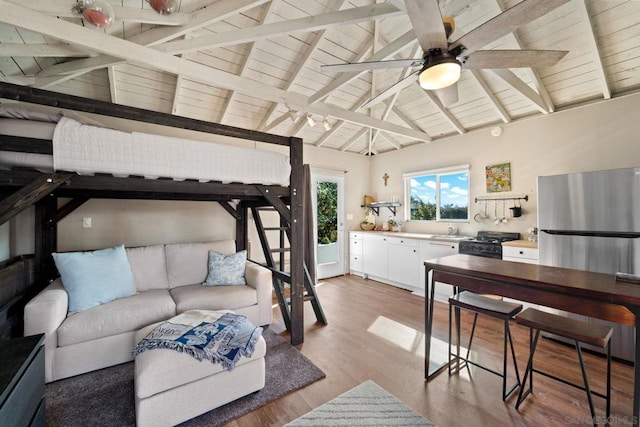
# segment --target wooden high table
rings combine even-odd
[[[433,318],[435,281],[482,293],[494,294],[557,309],[601,319],[629,326],[635,326],[636,344],[640,343],[640,284],[617,281],[614,274],[606,274],[517,262],[460,254],[425,261],[426,276],[425,321],[425,379],[428,381],[444,369],[448,362],[446,355],[440,360],[435,360],[437,355],[431,355],[431,339]],[[638,425],[640,410],[640,352],[636,347],[635,356],[633,408],[633,425]],[[433,271],[430,279],[428,272]]]

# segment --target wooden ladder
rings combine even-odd
[[[256,226],[265,258],[267,267],[272,271],[273,279],[273,285],[277,299],[287,330],[291,331],[291,317],[290,300],[286,295],[286,284],[291,285],[291,275],[285,271],[286,258],[285,255],[291,249],[285,245],[290,241],[290,225],[287,220],[278,210],[273,207],[252,207],[251,210]],[[316,291],[306,264],[305,262],[304,267],[304,300],[311,302],[317,321],[325,325],[328,323],[319,301]],[[265,211],[278,212],[280,224],[278,227],[265,227],[259,212]],[[277,230],[279,247],[275,248],[271,248],[267,234],[268,231],[272,232]],[[277,264],[274,254],[278,254]]]

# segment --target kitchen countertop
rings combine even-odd
[[[474,236],[458,235],[442,235],[438,234],[418,233],[401,232],[383,231],[360,231],[363,233],[373,233],[387,236],[392,237],[409,238],[414,239],[429,240],[442,241],[457,242],[468,239],[472,238]]]
[[[538,247],[538,243],[533,241],[523,240],[514,240],[512,241],[503,242],[501,246],[507,246],[520,247],[537,249]]]

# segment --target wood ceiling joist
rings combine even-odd
[[[309,105],[308,98],[299,94],[264,85],[260,82],[243,78],[151,49],[140,45],[92,31],[64,21],[52,18],[0,0],[0,20],[15,26],[42,33],[56,39],[74,43],[87,47],[94,47],[107,55],[118,56],[132,64],[151,67],[177,75],[181,75],[212,86],[236,90],[249,96],[271,101],[275,100],[309,112],[325,116],[331,116],[368,127],[383,129],[389,132],[420,140],[429,136],[401,126],[370,118],[364,115],[321,103]]]
[[[462,125],[450,111],[446,108],[443,105],[437,96],[431,91],[427,91],[423,90],[419,92],[421,92],[434,104],[439,111],[455,129],[460,135],[466,133],[465,129]]]
[[[479,70],[470,70],[472,75],[476,81],[480,86],[485,95],[490,101],[492,105],[504,123],[509,123],[511,120],[508,113],[501,103],[499,99],[495,95],[484,78]]]
[[[200,28],[225,19],[235,14],[260,5],[270,0],[222,0],[212,5],[193,13],[188,24],[178,28],[164,27],[154,28],[131,37],[128,41],[145,46],[151,46],[184,36]],[[92,58],[66,62],[52,66],[39,73],[38,78],[49,77],[61,75],[60,80],[50,79],[44,84],[37,84],[40,88],[53,86],[61,82],[91,71],[113,65],[117,65],[126,61],[112,56],[100,55]]]
[[[268,38],[272,38],[299,33],[306,33],[355,23],[400,15],[402,12],[392,5],[387,3],[382,3],[376,5],[352,8],[334,12],[292,20],[278,22],[221,33],[184,40],[165,43],[158,47],[162,52],[174,54],[246,43]]]
[[[369,131],[369,129],[365,128],[363,128],[352,137],[342,146],[341,146],[339,150],[343,152],[350,148],[353,145]]]
[[[518,94],[525,98],[537,108],[541,112],[544,114],[549,114],[548,109],[541,96],[519,78],[511,71],[507,69],[492,69],[491,71],[503,80],[510,86],[518,92]]]
[[[594,31],[594,25],[591,19],[587,4],[584,0],[574,0],[573,5],[580,14],[582,19],[581,20],[584,24],[587,39],[591,50],[593,59],[595,63],[596,72],[601,83],[602,92],[604,99],[610,99],[612,95],[611,90],[600,54],[600,51],[597,38]]]
[[[257,41],[250,43],[248,50],[249,50],[248,54],[243,58],[238,75],[242,77],[244,76],[249,64],[253,58]],[[218,118],[218,123],[223,123],[226,115],[236,93],[235,91],[230,91],[229,95],[226,99]],[[268,23],[271,18],[272,20],[272,13],[275,7],[279,4],[280,0],[272,0],[267,6],[262,19],[263,25]]]
[[[0,57],[80,57],[86,57],[94,54],[93,50],[78,48],[74,46],[65,44],[50,44],[40,43],[36,44],[20,43],[0,43]]]
[[[542,80],[537,72],[532,68],[527,68],[528,72],[532,79],[543,101],[547,108],[547,112],[551,112],[555,111],[555,106]],[[509,36],[516,44],[519,49],[523,49],[524,47],[517,30],[509,34]],[[504,0],[495,0],[498,6],[501,14],[507,9],[504,4]]]

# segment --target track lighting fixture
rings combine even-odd
[[[325,117],[323,121],[324,130],[329,131],[332,129],[332,125],[331,125],[326,117]]]
[[[307,114],[306,118],[307,120],[308,125],[311,127],[315,126],[316,122],[313,118],[311,114]]]

